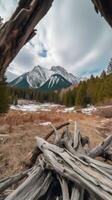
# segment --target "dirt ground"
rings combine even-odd
[[[107,136],[112,133],[112,118],[106,118],[97,114],[91,115],[87,115],[80,113],[70,112],[72,113],[57,112],[55,108],[54,107],[51,111],[47,112],[44,111],[39,113],[40,112],[33,112],[15,111],[11,111],[7,114],[3,116],[0,116],[0,178],[11,175],[19,171],[23,168],[25,162],[29,160],[31,153],[34,148],[36,144],[35,136],[45,137],[45,136],[51,129],[52,128],[48,125],[42,123],[46,122],[51,122],[55,125],[58,125],[69,120],[77,121],[81,131],[82,135],[84,135],[89,136],[91,143],[91,148],[98,144]]]

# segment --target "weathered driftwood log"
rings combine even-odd
[[[84,137],[82,137],[76,122],[74,125],[74,132],[70,133],[68,126],[62,134],[58,133],[58,130],[52,125],[54,130],[53,132],[56,138],[55,140],[55,144],[51,144],[41,138],[37,137],[37,147],[41,153],[38,158],[38,162],[28,174],[28,178],[11,194],[5,199],[8,200],[67,200],[111,200],[112,194],[112,166],[110,165],[94,159],[88,156],[89,155],[84,149],[84,144],[89,144],[87,139],[85,143]],[[110,135],[104,142],[104,150],[108,145],[110,146],[112,139]],[[93,149],[93,153],[97,151],[95,149],[99,149],[100,145],[94,149]],[[6,182],[2,180],[0,183],[5,184]],[[67,146],[67,139],[69,144]]]
[[[48,11],[52,4],[53,0],[33,0],[25,1],[20,0],[19,3],[19,4],[16,10],[10,19],[0,27],[0,81],[2,81],[5,72],[10,63],[15,57],[24,45],[35,36],[36,33],[34,28],[38,23],[44,16]]]

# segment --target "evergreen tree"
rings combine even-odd
[[[66,106],[68,106],[68,96],[66,91],[64,94],[63,92],[62,100],[62,104]]]
[[[106,78],[106,73],[104,69],[100,76],[102,79]]]
[[[80,106],[85,107],[86,106],[88,102],[87,101],[87,86],[85,81],[79,85],[77,92],[76,99],[76,103],[75,101],[76,105],[76,106]]]
[[[5,78],[4,81],[0,82],[0,113],[6,113],[8,111],[9,107],[9,97],[7,85],[5,81]]]
[[[111,74],[112,72],[112,58],[111,58],[110,62],[107,68],[107,74]]]

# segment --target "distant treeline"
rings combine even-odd
[[[100,103],[104,103],[110,101],[112,98],[112,73],[108,74],[107,75],[105,71],[103,71],[100,77],[95,77],[92,75],[89,79],[85,81],[81,81],[78,86],[71,89],[61,91],[45,92],[41,92],[36,89],[25,89],[9,88],[10,97],[11,101],[16,103],[17,101],[17,99],[22,99],[35,100],[40,103],[49,102],[60,104],[68,106],[79,106],[84,107],[88,104],[92,104],[94,105]]]
[[[36,101],[41,103],[48,102],[64,105],[69,106],[73,106],[84,107],[91,103],[93,105],[107,103],[112,103],[112,72],[108,73],[107,75],[105,71],[103,71],[100,77],[95,77],[92,75],[89,79],[85,81],[81,81],[78,85],[66,90],[47,92],[42,92],[37,90],[39,89],[24,89],[12,88],[8,87],[5,78],[3,82],[0,82],[0,113],[4,113],[8,111],[9,105],[12,104],[16,105],[18,103],[18,99],[36,100]]]

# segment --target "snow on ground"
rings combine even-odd
[[[75,107],[69,107],[71,108],[66,108],[62,111],[65,113],[77,112],[75,111]]]
[[[56,113],[57,112],[61,112],[66,113],[76,112],[75,107],[67,107],[61,106],[61,109],[57,109]]]
[[[84,108],[80,111],[84,114],[91,115],[93,115],[91,114],[97,110],[97,108],[93,106],[89,106],[91,107]]]
[[[17,110],[26,111],[33,112],[34,110],[34,112],[39,110],[38,109],[36,105],[33,104],[29,105],[31,104],[27,105],[20,105],[14,106],[13,104],[10,108],[13,110]]]
[[[13,105],[12,104],[10,108],[13,110],[18,110],[28,112],[39,112],[43,111],[44,112],[49,112],[53,110],[51,109],[57,108],[56,112],[69,113],[75,113],[78,111],[74,109],[76,108],[74,107],[67,107],[56,104],[52,104],[48,103],[41,104],[37,103],[38,104],[34,103],[31,103],[27,104],[19,104],[15,106]],[[88,106],[90,107],[84,108],[80,110],[83,114],[90,115],[97,110],[97,108],[93,106]]]
[[[11,105],[10,109],[15,110],[25,111],[30,112],[36,112],[41,111],[50,112],[52,108],[54,108],[60,105],[55,104],[51,104],[45,103],[47,104],[30,104],[16,105],[17,106]]]

